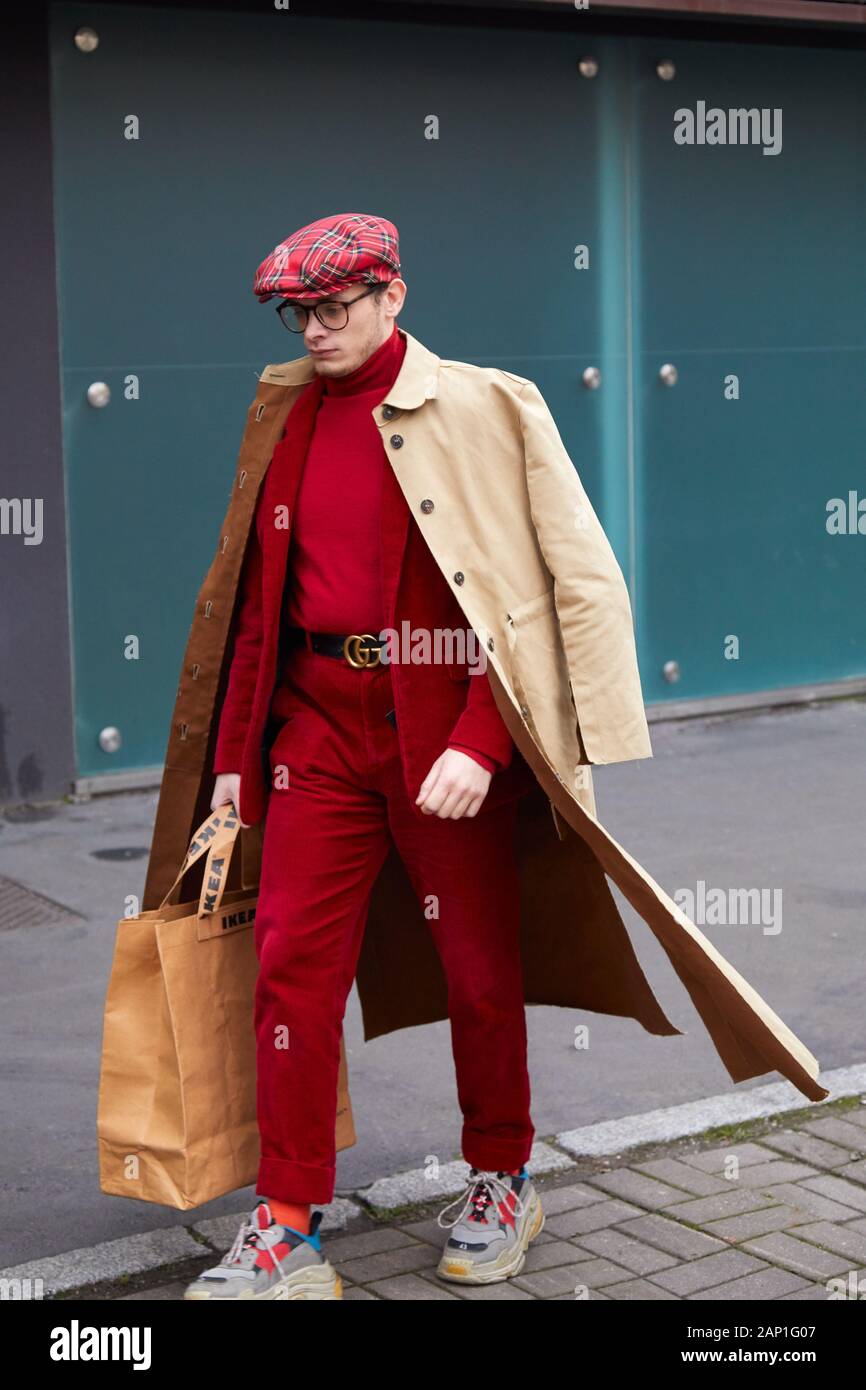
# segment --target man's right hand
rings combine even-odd
[[[211,810],[215,810],[220,806],[229,802],[238,810],[239,805],[241,773],[223,773],[217,775],[211,803]],[[250,828],[247,824],[241,821],[242,828]]]

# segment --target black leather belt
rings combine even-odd
[[[311,650],[339,659],[358,669],[362,669],[380,664],[382,648],[386,645],[386,641],[371,633],[355,634],[339,634],[313,632],[297,627],[289,627],[286,631],[286,641],[289,646],[304,644]]]

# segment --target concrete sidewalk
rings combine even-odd
[[[796,1089],[784,1083],[558,1135],[554,1141],[536,1143],[529,1164],[547,1217],[519,1275],[489,1287],[461,1287],[439,1279],[434,1271],[447,1233],[436,1224],[436,1213],[465,1186],[466,1163],[445,1164],[434,1181],[423,1170],[399,1174],[337,1200],[325,1210],[323,1247],[343,1278],[344,1298],[398,1300],[663,1300],[762,1301],[866,1299],[866,1068],[864,1064],[824,1076],[836,1100],[792,1110]],[[60,1300],[181,1300],[185,1286],[230,1246],[245,1211],[141,1235],[2,1271],[2,1278],[43,1280],[43,1297]],[[703,1117],[731,1110],[732,1120],[697,1131]],[[672,1128],[693,1132],[675,1141],[651,1141]],[[755,1118],[732,1118],[738,1109]]]

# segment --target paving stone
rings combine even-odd
[[[342,1299],[344,1301],[376,1301],[375,1295],[368,1290],[360,1286],[344,1284]]]
[[[794,1182],[814,1176],[822,1176],[815,1168],[807,1164],[779,1158],[775,1158],[764,1164],[753,1164],[742,1168],[736,1182],[743,1187],[765,1187],[771,1183],[786,1182]]]
[[[689,1296],[689,1301],[768,1301],[778,1299],[795,1290],[809,1287],[808,1282],[787,1270],[767,1268],[760,1271],[709,1290],[699,1291]]]
[[[636,1170],[647,1174],[691,1194],[701,1196],[728,1190],[729,1184],[726,1180],[711,1173],[705,1172],[675,1158],[661,1158],[633,1165]]]
[[[733,1154],[737,1156],[741,1168],[754,1163],[763,1163],[772,1157],[772,1153],[757,1143],[743,1142],[741,1143],[732,1143],[696,1153],[685,1153],[680,1156],[682,1161],[703,1171],[714,1173],[722,1172]]]
[[[859,1159],[834,1170],[834,1176],[842,1177],[862,1184],[866,1184],[866,1159]]]
[[[539,1301],[529,1291],[516,1287],[513,1278],[488,1285],[453,1285],[453,1292],[459,1301]],[[427,1276],[421,1275],[422,1280]]]
[[[631,1272],[608,1261],[602,1259],[585,1261],[576,1266],[562,1266],[527,1274],[522,1272],[511,1281],[542,1299],[570,1292],[573,1298],[575,1288],[583,1286],[589,1289],[608,1286],[633,1277]]]
[[[598,1187],[614,1196],[651,1210],[657,1210],[683,1198],[683,1190],[675,1188],[630,1168],[626,1167],[595,1176],[589,1180],[590,1185]]]
[[[579,1248],[591,1254],[607,1258],[638,1275],[644,1275],[677,1264],[677,1256],[662,1251],[625,1233],[620,1227],[589,1232],[579,1238]]]
[[[441,1249],[448,1237],[449,1231],[438,1224],[436,1217],[430,1217],[397,1223],[388,1229],[399,1231],[411,1239],[424,1241]]]
[[[823,1195],[861,1213],[866,1212],[866,1188],[845,1179],[829,1174],[825,1174],[802,1181],[800,1186]]]
[[[382,1226],[375,1230],[362,1230],[355,1236],[337,1236],[321,1243],[322,1252],[327,1248],[328,1259],[356,1259],[363,1255],[377,1255],[386,1250],[395,1250],[402,1245],[413,1245],[418,1243],[398,1226]],[[445,1239],[445,1232],[441,1231],[441,1236]]]
[[[576,1299],[573,1294],[564,1294],[560,1295],[545,1301],[589,1301],[608,1300],[610,1296],[599,1290],[592,1289],[588,1291],[586,1297],[580,1300]]]
[[[382,1299],[390,1301],[456,1301],[456,1296],[440,1285],[436,1286],[412,1273],[406,1273],[388,1278],[380,1279],[364,1286],[367,1291]]]
[[[826,1302],[828,1298],[827,1289],[821,1284],[811,1284],[783,1295],[775,1301],[817,1301]]]
[[[802,1131],[787,1130],[765,1137],[762,1142],[773,1149],[790,1155],[816,1167],[836,1168],[849,1162],[850,1154],[848,1150],[839,1146]]]
[[[688,1262],[671,1269],[659,1271],[651,1277],[651,1281],[682,1297],[687,1297],[702,1290],[718,1287],[739,1277],[760,1270],[764,1262],[742,1251],[730,1249]]]
[[[529,1247],[522,1272],[531,1272],[560,1265],[569,1265],[586,1261],[593,1252],[585,1253],[583,1248],[569,1241],[563,1240],[553,1240],[545,1245],[538,1246],[534,1240]]]
[[[836,1225],[823,1221],[819,1221],[797,1228],[797,1239],[809,1241],[834,1253],[849,1257],[858,1264],[866,1261],[866,1235],[855,1231],[845,1225]]]
[[[725,1243],[717,1238],[659,1215],[651,1214],[617,1224],[617,1231],[637,1238],[681,1260],[695,1259],[726,1248]],[[581,1236],[581,1243],[586,1238]]]
[[[783,1204],[783,1205],[764,1208],[705,1224],[705,1229],[725,1241],[740,1243],[744,1240],[777,1231],[782,1228],[807,1223],[814,1218],[808,1213]]]
[[[866,1152],[866,1132],[861,1126],[849,1123],[843,1119],[833,1116],[806,1122],[803,1127],[804,1131],[817,1137],[839,1145],[862,1157]]]
[[[794,1235],[782,1232],[774,1232],[748,1241],[743,1248],[760,1257],[784,1266],[805,1277],[816,1279],[846,1273],[851,1264],[845,1257],[822,1250],[817,1246],[797,1239]]]
[[[803,1184],[783,1183],[773,1185],[763,1190],[765,1194],[775,1200],[810,1214],[814,1219],[844,1222],[852,1220],[858,1214],[856,1209],[832,1200],[813,1191]]]
[[[866,1301],[866,1267],[849,1266],[848,1270],[843,1274],[834,1275],[825,1281],[825,1287],[828,1300],[835,1301]]]
[[[562,1213],[546,1220],[546,1229],[555,1236],[568,1239],[586,1232],[615,1224],[631,1216],[640,1215],[640,1208],[628,1203],[617,1200],[600,1201],[590,1207],[584,1207]]]
[[[116,1301],[183,1301],[184,1291],[192,1281],[192,1275],[188,1280],[168,1283],[153,1289],[141,1291],[124,1295]]]
[[[435,1267],[438,1263],[441,1252],[423,1243],[419,1243],[409,1246],[405,1245],[357,1259],[343,1260],[329,1255],[330,1260],[340,1272],[355,1282],[371,1285],[374,1280],[384,1280],[427,1267]]]
[[[771,1200],[758,1191],[737,1185],[727,1192],[718,1194],[705,1198],[698,1198],[674,1204],[664,1209],[667,1216],[698,1226],[729,1216],[737,1215],[742,1212],[775,1205]]]
[[[598,1190],[583,1182],[539,1192],[540,1199],[546,1216],[552,1216],[582,1206],[597,1204],[599,1200]]]
[[[845,1122],[854,1124],[866,1129],[866,1105],[861,1098],[860,1106],[847,1110],[844,1114]]]
[[[373,1255],[400,1247],[413,1246],[418,1243],[398,1228],[390,1227],[382,1227],[352,1235],[329,1238],[322,1241],[322,1248],[332,1262],[347,1261],[364,1256]]]
[[[633,1279],[608,1286],[607,1295],[611,1300],[658,1301],[678,1300],[678,1295],[662,1288],[644,1279]]]

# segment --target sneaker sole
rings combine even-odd
[[[444,1254],[436,1271],[439,1277],[454,1282],[477,1285],[502,1281],[521,1272],[526,1259],[527,1247],[543,1228],[546,1218],[536,1193],[534,1203],[530,1208],[530,1218],[527,1222],[526,1233],[521,1240],[494,1260],[484,1263],[476,1263],[470,1260],[462,1260],[452,1254]],[[533,1206],[537,1209],[532,1220]]]
[[[318,1269],[305,1269],[283,1279],[259,1293],[244,1292],[234,1297],[222,1297],[205,1290],[187,1289],[182,1297],[187,1301],[249,1301],[332,1300],[343,1299],[342,1278],[328,1262]]]

